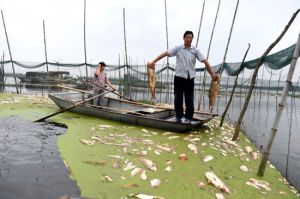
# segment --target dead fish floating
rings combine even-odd
[[[170,136],[167,138],[171,140],[172,139],[176,139],[180,137],[181,136]]]
[[[213,158],[213,156],[211,155],[206,155],[208,156],[204,156],[202,159],[203,162],[207,162],[212,160]]]
[[[125,188],[138,187],[139,187],[139,184],[127,184],[122,186]]]
[[[159,186],[161,185],[161,180],[157,179],[154,179],[150,181],[153,191],[154,190]]]
[[[180,161],[185,162],[188,158],[188,156],[184,153],[183,153],[179,155],[179,160],[182,160]]]
[[[103,128],[113,128],[115,126],[109,125],[97,125],[98,127]]]
[[[124,159],[124,157],[119,155],[107,155],[108,157],[116,159]]]
[[[217,74],[218,78],[218,80],[212,80],[211,83],[209,91],[209,109],[211,113],[213,110],[214,103],[217,96],[219,92],[220,78],[220,74]]]
[[[225,196],[221,193],[216,193],[216,198],[219,199],[225,199]]]
[[[63,162],[68,171],[69,174],[71,174],[71,169],[66,160],[63,159]]]
[[[168,172],[169,172],[173,170],[172,166],[169,166],[164,169]]]
[[[131,177],[133,177],[142,171],[142,168],[134,168],[131,172]]]
[[[142,180],[146,180],[147,179],[146,170],[142,170],[141,175],[140,173],[140,177]]]
[[[133,165],[132,162],[127,163],[124,167],[123,170],[124,171],[126,171],[136,168],[136,165]]]
[[[249,146],[245,146],[244,148],[247,153],[251,153],[253,151],[251,147]]]
[[[98,141],[102,141],[102,139],[96,136],[90,136],[90,138],[91,138]]]
[[[148,61],[147,64],[148,80],[149,87],[151,92],[152,98],[152,100],[155,100],[156,96],[155,98],[155,86],[157,78],[156,77],[155,70],[152,68],[150,68],[152,62]]]
[[[156,172],[157,171],[157,167],[156,166],[151,160],[140,158],[140,160],[145,167],[146,168],[152,171]]]
[[[224,142],[239,149],[242,148],[234,141],[232,141],[227,139],[223,139],[222,142]]]
[[[166,163],[167,164],[171,164],[173,162],[170,160],[166,160],[165,164]]]
[[[159,145],[154,146],[157,147],[155,148],[169,153],[177,154],[176,153],[173,149]]]
[[[195,142],[200,141],[200,138],[195,138],[188,140],[191,142]]]
[[[196,145],[194,144],[188,144],[187,146],[190,150],[196,154],[198,153],[198,149]]]
[[[240,171],[241,170],[245,172],[249,171],[249,170],[246,165],[241,165],[240,167]]]
[[[149,131],[145,129],[140,129],[145,133],[151,133]]]
[[[177,133],[171,132],[165,132],[161,135],[166,135],[164,136],[171,135],[175,135]]]
[[[257,152],[251,152],[251,157],[253,160],[257,160],[258,158],[259,157]]]
[[[157,196],[153,196],[142,194],[130,194],[129,196],[130,198],[145,199],[163,199],[165,198]]]
[[[82,139],[80,139],[80,142],[86,145],[92,145],[95,143],[93,141]]]
[[[102,176],[101,179],[103,182],[113,182],[112,178],[109,176]]]
[[[271,185],[267,182],[262,180],[258,180],[253,178],[251,178],[245,183],[248,185],[250,185],[258,189],[261,189],[262,188],[268,191],[271,191],[271,188],[268,186]]]
[[[213,185],[219,189],[220,190],[225,192],[229,194],[231,194],[231,191],[230,190],[223,181],[214,174],[214,172],[210,171],[209,171],[205,173],[205,177],[207,178],[208,182],[209,183]]]
[[[195,137],[195,135],[191,134],[187,136],[183,139],[183,140],[187,141]]]
[[[205,188],[207,186],[204,182],[200,181],[197,179],[195,181],[198,186],[202,188]]]
[[[96,165],[102,166],[106,166],[108,164],[106,162],[92,161],[83,161],[84,163]]]

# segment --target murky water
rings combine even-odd
[[[68,172],[62,161],[56,144],[58,136],[66,132],[66,128],[59,127],[52,124],[40,123],[33,123],[15,116],[9,117],[0,117],[0,199],[18,199],[22,198],[39,199],[54,199],[59,198],[64,195],[70,195],[77,196],[81,193],[75,182],[68,177]]]
[[[271,162],[279,169],[283,176],[287,177],[290,182],[300,191],[300,144],[300,135],[298,132],[300,128],[300,98],[288,96],[286,102],[278,129],[272,148],[270,158]],[[276,108],[282,96],[278,95],[274,95],[278,92],[275,90],[271,91],[255,89],[245,114],[241,128],[246,133],[248,137],[257,147],[262,153],[269,140],[269,136],[276,112]],[[246,95],[246,88],[241,92],[240,88],[236,88],[236,93],[226,117],[226,120],[230,121],[233,124],[235,124],[243,107]],[[214,112],[218,113],[221,116],[229,99],[231,88],[229,88],[227,96],[221,93],[216,100]],[[133,99],[144,99],[149,100],[151,97],[148,88],[138,88],[138,92],[133,87],[132,92]],[[160,102],[165,103],[165,90],[157,89],[156,94],[157,101]],[[204,102],[205,106],[201,106],[201,109],[208,110],[208,93],[206,93],[204,97]],[[23,89],[23,93],[36,93],[42,91],[40,90]],[[195,97],[195,108],[198,105],[199,93],[197,86]],[[169,102],[173,102],[174,98],[172,92],[169,96]],[[15,88],[11,87],[6,90],[12,90]],[[41,90],[45,93],[46,94],[45,90]],[[225,91],[224,87],[222,90]],[[299,91],[297,93],[299,96]]]
[[[285,105],[274,142],[273,143],[270,156],[270,160],[282,174],[284,176],[300,191],[300,144],[299,146],[300,138],[299,130],[300,128],[300,98],[297,98],[289,96]],[[268,142],[269,142],[271,130],[276,114],[276,108],[282,96],[273,96],[265,94],[260,95],[257,91],[252,97],[247,110],[243,119],[242,127],[241,127],[248,137],[257,147],[262,153],[266,147]],[[236,96],[228,112],[226,119],[235,124],[239,116],[245,100],[245,96],[239,97]],[[230,97],[221,96],[219,99],[219,103],[217,112],[221,115]]]

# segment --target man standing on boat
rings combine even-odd
[[[208,61],[200,51],[195,47],[191,45],[193,38],[193,31],[186,31],[183,36],[184,44],[176,46],[173,48],[161,54],[155,59],[152,61],[151,66],[154,70],[156,62],[163,58],[163,57],[167,56],[171,57],[176,56],[176,62],[174,82],[174,90],[175,100],[174,100],[176,116],[176,122],[182,123],[183,111],[183,93],[185,97],[186,110],[185,115],[185,123],[191,123],[193,117],[194,109],[194,79],[196,75],[195,64],[197,60],[204,63],[213,80],[218,80],[218,78],[212,69]]]
[[[106,74],[104,71],[106,64],[103,62],[99,62],[97,71],[94,74],[95,83],[102,87],[99,87],[94,85],[93,88],[93,96],[100,95],[98,94],[104,93],[105,82],[113,89],[111,90],[115,90],[114,85],[113,87]],[[93,105],[99,106],[97,105],[103,106],[104,96],[105,95],[102,95],[97,98],[93,99]]]

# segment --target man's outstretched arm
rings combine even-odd
[[[212,68],[209,63],[207,59],[205,59],[201,61],[205,64],[205,65],[211,76],[213,80],[216,80],[214,81],[218,80],[218,76],[213,72]]]
[[[150,66],[153,70],[155,67],[156,62],[163,58],[164,57],[169,55],[168,52],[169,51],[166,51],[164,52],[157,57],[157,58],[153,60]]]

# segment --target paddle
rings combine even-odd
[[[81,101],[76,103],[75,104],[68,107],[64,109],[54,113],[46,116],[35,121],[33,122],[40,122],[46,119],[61,113],[71,109],[77,106],[78,105],[79,105],[91,100],[103,95],[114,91],[108,91],[103,93],[102,93],[98,95],[92,97]]]
[[[62,88],[75,91],[88,94],[94,94],[88,91],[77,89],[69,87],[62,85],[58,84],[55,86]]]
[[[87,79],[85,79],[86,82],[94,85],[100,87],[100,88],[105,90],[107,91],[109,90],[105,88],[96,83],[91,81]],[[129,101],[132,101],[133,103],[134,100],[124,97],[124,96],[117,93],[113,91],[111,92]]]

